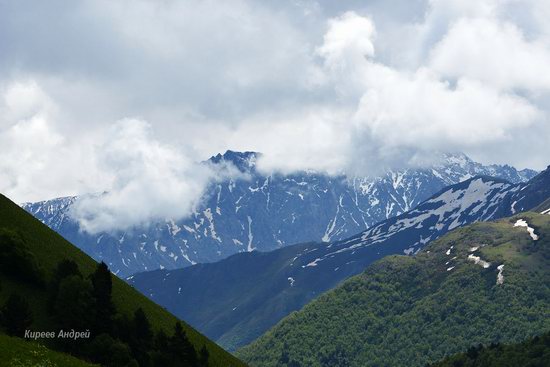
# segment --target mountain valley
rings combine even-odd
[[[238,254],[213,264],[201,264],[178,270],[164,270],[136,274],[128,279],[129,283],[153,300],[177,315],[185,315],[187,321],[224,347],[233,350],[254,340],[285,316],[299,309],[312,300],[349,277],[360,273],[371,263],[387,255],[398,254],[412,255],[419,252],[425,245],[452,230],[475,222],[494,220],[532,209],[550,197],[550,169],[547,169],[526,184],[512,184],[503,180],[486,177],[479,177],[448,187],[408,212],[380,223],[359,234],[344,240],[330,243],[305,243],[266,253],[258,252]]]

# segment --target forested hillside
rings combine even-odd
[[[238,355],[253,366],[422,366],[437,361],[447,355],[467,350],[471,345],[516,342],[550,330],[550,215],[523,213],[513,217],[495,222],[475,224],[452,232],[431,244],[415,257],[389,256],[372,265],[362,274],[351,279],[307,305],[300,311],[290,315],[254,343],[241,349]]]
[[[520,366],[543,367],[550,365],[550,332],[540,336],[536,336],[521,343],[513,344],[504,344],[494,343],[486,346],[480,345],[470,347],[466,352],[454,355],[446,358],[442,361],[429,366],[432,367],[475,367],[479,366],[488,367],[515,367]]]

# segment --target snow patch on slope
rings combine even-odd
[[[247,251],[250,252],[254,250],[255,249],[253,246],[253,235],[251,226],[252,222],[252,218],[249,216],[247,216],[248,224],[248,242]]]
[[[481,259],[479,256],[476,256],[472,254],[471,254],[468,256],[468,260],[472,261],[477,265],[479,265],[486,269],[490,267],[490,263]]]
[[[526,221],[522,219],[518,219],[514,225],[514,227],[526,227],[527,230],[529,234],[534,241],[536,241],[540,238],[534,232],[534,228],[530,227]]]
[[[497,267],[498,271],[496,284],[499,285],[503,284],[504,283],[504,279],[503,272],[504,264],[502,264]]]

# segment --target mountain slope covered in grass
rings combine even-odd
[[[291,246],[267,253],[258,252],[238,254],[214,264],[200,264],[180,270],[167,270],[136,274],[127,280],[146,295],[175,314],[185,316],[188,321],[199,330],[225,347],[232,350],[244,345],[257,338],[290,312],[298,310],[313,299],[349,277],[360,273],[372,262],[390,254],[414,254],[427,244],[453,229],[475,222],[496,219],[512,215],[517,211],[526,210],[550,197],[550,170],[546,170],[526,184],[515,185],[503,180],[486,177],[477,177],[446,188],[408,212],[377,224],[365,231],[345,240],[329,243],[309,243]]]
[[[92,281],[102,281],[90,277],[97,272],[98,264],[88,256],[5,197],[0,194],[0,229],[2,233],[0,240],[0,260],[2,264],[0,271],[0,306],[6,304],[8,299],[15,293],[26,301],[32,315],[31,330],[44,331],[54,330],[59,324],[51,314],[51,308],[56,307],[62,310],[64,306],[71,305],[72,300],[51,306],[54,273],[63,260],[68,260],[76,265],[81,275],[81,280],[76,276],[67,281],[65,288],[69,289],[72,284],[90,284],[88,278]],[[98,308],[98,312],[105,312],[104,308],[115,307],[122,322],[133,318],[137,310],[141,309],[151,325],[154,332],[158,334],[161,330],[168,335],[173,334],[177,318],[145,297],[115,276],[109,276],[112,280],[112,306]],[[183,330],[197,352],[204,346],[209,354],[209,366],[240,366],[242,363],[192,328],[184,323]],[[41,339],[42,343],[51,348],[61,347],[50,339]],[[16,239],[9,243],[10,235]],[[8,330],[0,327],[0,332]],[[29,272],[36,276],[28,277]],[[83,323],[82,328],[88,328]]]
[[[495,222],[479,223],[458,229],[435,241],[414,257],[400,256],[389,256],[371,265],[365,272],[346,281],[342,285],[313,301],[301,310],[290,315],[256,341],[240,350],[237,354],[252,366],[422,366],[437,361],[447,355],[463,351],[472,345],[517,342],[550,330],[550,216],[528,212]],[[536,241],[524,225],[523,221],[535,231]]]
[[[86,367],[99,366],[78,359],[74,357],[61,353],[53,351],[38,343],[34,342],[25,341],[19,338],[0,334],[0,367],[29,366],[62,367]]]

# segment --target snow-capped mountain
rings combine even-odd
[[[71,218],[70,210],[77,197],[63,198],[22,205],[26,210],[97,260],[105,261],[116,274],[123,276],[147,270],[181,268],[192,264],[217,261],[236,253],[256,250],[269,251],[297,243],[311,241],[329,242],[349,237],[385,219],[393,217],[409,210],[444,187],[467,179],[476,175],[489,175],[506,179],[514,183],[525,182],[537,173],[530,170],[519,171],[509,166],[484,166],[461,154],[447,154],[440,163],[430,168],[389,172],[383,176],[374,178],[362,177],[330,176],[308,172],[286,175],[277,174],[265,175],[256,168],[257,153],[229,151],[210,158],[212,164],[231,163],[251,179],[228,180],[210,187],[201,207],[188,218],[178,220],[168,219],[126,232],[90,234],[81,231],[77,222]]]
[[[472,223],[505,217],[538,207],[542,213],[547,208],[541,204],[550,199],[550,167],[527,183],[513,184],[504,180],[481,176],[447,187],[412,210],[393,218],[387,219],[348,239],[327,243],[308,243],[291,246],[268,253],[255,252],[235,255],[214,264],[202,264],[178,270],[149,272],[134,275],[128,281],[143,293],[175,314],[181,317],[226,348],[235,349],[253,340],[291,312],[299,309],[318,295],[332,288],[348,277],[360,273],[372,262],[390,254],[414,254],[430,242],[437,239],[453,229]]]

